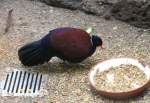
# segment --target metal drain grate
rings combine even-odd
[[[4,95],[5,92],[6,96],[8,94],[19,96],[23,95],[30,96],[36,95],[39,94],[39,93],[41,89],[41,85],[44,78],[42,77],[46,76],[38,72],[34,73],[36,72],[20,71],[17,70],[13,71],[7,74],[6,77],[1,86],[3,87],[1,87]]]

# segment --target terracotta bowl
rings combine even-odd
[[[89,74],[89,80],[92,87],[94,89],[102,96],[109,97],[107,98],[120,99],[125,99],[130,97],[134,97],[140,94],[146,89],[147,89],[150,84],[150,71],[149,67],[144,65],[137,60],[129,58],[115,58],[117,59],[112,59],[104,61],[100,63],[99,63],[92,68]],[[136,66],[141,70],[144,72],[147,77],[148,81],[143,85],[137,88],[133,89],[129,91],[123,92],[110,92],[103,90],[98,89],[95,85],[94,78],[95,74],[98,72],[102,72],[106,70],[110,69],[110,67],[116,67],[122,64],[131,64]]]

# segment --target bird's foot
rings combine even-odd
[[[66,66],[71,66],[78,67],[82,67],[86,66],[86,64],[80,63],[71,63],[67,61],[65,61],[62,63]]]
[[[72,64],[67,61],[63,61],[62,64],[66,66],[70,66]]]

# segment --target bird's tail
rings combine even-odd
[[[46,52],[41,45],[41,40],[37,41],[36,41],[26,45],[20,48],[18,52],[19,59],[22,63],[23,65],[28,66],[32,66],[40,64],[44,64],[42,63],[47,62],[50,60],[51,56],[49,54],[48,56]]]

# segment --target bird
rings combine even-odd
[[[103,43],[102,38],[96,35],[91,35],[83,29],[70,27],[58,27],[60,28],[56,28],[49,31],[47,35],[44,36],[40,39],[36,41],[26,44],[20,48],[19,47],[18,54],[19,59],[24,66],[34,66],[46,63],[47,62],[53,57],[57,57],[61,59],[70,63],[79,63],[83,61],[87,58],[91,56],[95,52],[97,47],[99,47],[103,48]]]

